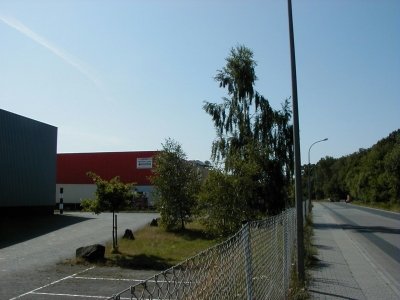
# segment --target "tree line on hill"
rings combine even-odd
[[[400,128],[379,141],[369,149],[361,149],[353,154],[336,159],[332,157],[326,157],[321,160],[310,168],[307,165],[303,166],[303,172],[304,178],[303,183],[304,187],[304,191],[307,191],[307,178],[310,174],[311,182],[311,199],[324,199],[329,198],[334,201],[347,198],[347,194],[352,199],[361,201],[372,204],[377,203],[383,203],[391,205],[400,205]],[[304,196],[308,199],[308,194]]]

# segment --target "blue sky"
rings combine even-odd
[[[218,69],[222,68],[231,48],[242,44],[252,49],[258,65],[256,71],[258,78],[256,89],[267,98],[275,109],[279,109],[283,101],[291,95],[290,63],[286,0],[242,1],[182,1],[74,0],[42,1],[2,0],[0,4],[0,108],[44,122],[58,127],[58,152],[130,151],[159,149],[168,136],[179,142],[190,159],[209,160],[215,132],[210,118],[202,109],[203,101],[219,102],[226,94],[213,79]],[[400,127],[400,0],[293,0],[293,10],[296,50],[302,162],[306,164],[308,148],[313,142],[328,137],[329,141],[313,146],[311,154],[312,164],[325,156],[340,157],[370,146]]]

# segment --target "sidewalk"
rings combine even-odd
[[[369,261],[357,245],[348,235],[335,220],[324,206],[318,203],[314,203],[313,213],[314,233],[314,244],[318,252],[318,261],[315,267],[311,271],[311,275],[312,279],[309,286],[309,290],[311,299],[397,299],[394,293],[389,290]]]

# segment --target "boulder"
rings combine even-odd
[[[123,239],[135,240],[133,239],[135,239],[133,234],[132,230],[128,229],[126,229],[124,235],[123,234]]]
[[[97,244],[93,244],[95,245],[92,245],[81,247],[76,250],[76,258],[81,258],[91,262],[95,261],[104,260],[105,248],[103,245]]]

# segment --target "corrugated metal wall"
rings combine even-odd
[[[0,207],[34,207],[38,206],[49,207],[54,207],[54,197],[56,185],[56,162],[57,140],[57,128],[34,120],[11,113],[0,109]]]

